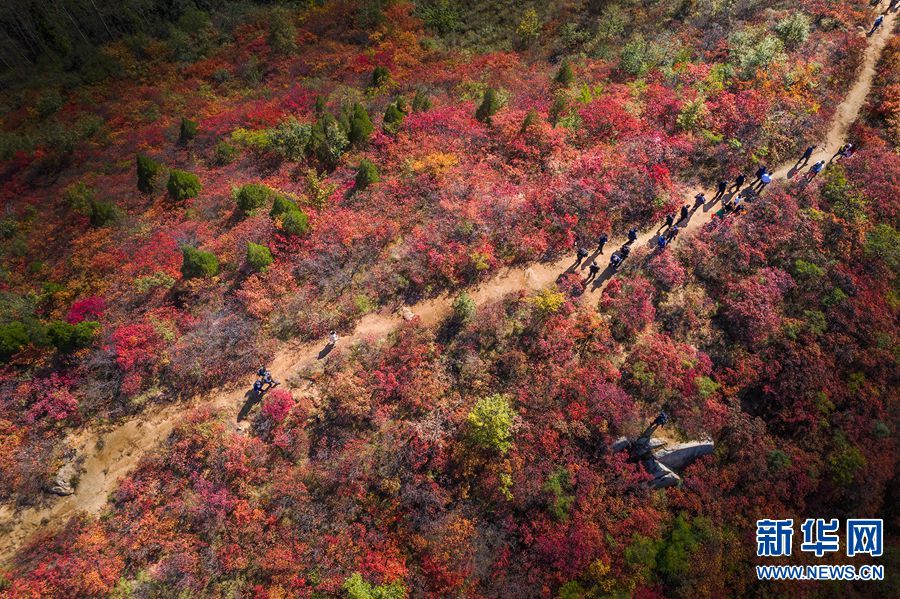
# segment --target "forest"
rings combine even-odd
[[[19,0],[0,10],[0,597],[207,597],[396,599],[422,597],[887,597],[900,595],[897,504],[900,223],[900,41],[893,33],[898,7],[887,0],[553,0],[317,0],[270,2],[241,0]],[[797,552],[772,564],[884,564],[885,581],[762,581],[755,575],[757,519],[882,518],[886,532],[883,557]],[[670,418],[656,436],[669,444],[708,438],[716,449],[682,469],[678,486],[656,489],[644,465],[611,448],[619,437],[636,438],[661,410]],[[743,210],[717,203],[716,185],[769,167],[774,182],[747,193]],[[684,206],[681,234],[658,246],[665,218]],[[250,390],[259,367],[269,367],[280,384],[256,395]],[[633,228],[636,237],[620,267],[605,265]],[[591,284],[585,267],[594,259],[603,271]],[[132,430],[122,450],[104,443]]]

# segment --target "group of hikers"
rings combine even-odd
[[[755,178],[744,188],[747,178],[744,173],[739,173],[729,187],[729,180],[723,179],[718,180],[712,202],[722,200],[722,215],[742,213],[749,195],[759,196],[767,185],[773,181],[775,175],[764,165],[760,165],[754,174]],[[665,249],[676,237],[690,219],[691,211],[688,205],[684,204],[677,215],[673,213],[668,214],[663,225],[657,230],[656,245],[660,251]],[[630,254],[631,245],[638,239],[638,228],[632,228],[627,233],[628,241],[610,255],[609,268],[615,271]],[[583,263],[590,253],[586,246],[576,238],[574,245],[576,253],[576,263],[570,268],[575,269]],[[812,144],[807,147],[792,169],[795,171],[808,165],[818,145]],[[848,159],[856,151],[853,143],[844,143],[831,158],[832,162],[836,158]],[[827,164],[824,159],[814,163],[806,175],[806,182],[810,181],[823,170]],[[601,268],[593,258],[588,266],[589,273],[584,282],[585,285],[597,277]],[[609,233],[602,233],[598,239],[596,254],[603,255],[605,246],[610,238]],[[694,210],[707,204],[707,197],[701,192],[695,196]],[[738,194],[724,198],[728,192]],[[900,0],[895,1],[900,5]]]
[[[257,395],[261,395],[281,383],[275,380],[268,368],[261,366],[257,371],[257,379],[253,385],[253,390]],[[336,330],[331,330],[327,338],[326,349],[331,349],[337,344],[339,337]]]

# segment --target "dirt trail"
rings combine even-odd
[[[96,515],[102,511],[120,479],[137,465],[142,455],[156,447],[166,439],[187,410],[202,406],[227,415],[226,421],[237,430],[244,429],[246,422],[237,422],[235,415],[246,399],[246,391],[252,384],[253,378],[249,376],[242,386],[217,390],[193,400],[167,406],[153,414],[142,414],[107,431],[85,429],[72,436],[68,442],[84,459],[81,478],[73,495],[54,500],[47,506],[15,511],[9,506],[0,506],[0,564],[5,563],[35,533],[51,525],[59,525],[78,512]],[[862,67],[853,86],[837,109],[827,135],[805,169],[819,160],[828,160],[843,143],[865,100],[875,75],[875,66],[885,45],[892,34],[897,12],[887,14],[881,29],[869,39]],[[505,268],[495,277],[468,291],[478,305],[493,302],[514,291],[539,289],[553,282],[573,264],[572,256],[568,256],[556,262],[532,264],[526,267]],[[436,326],[450,313],[454,295],[446,294],[400,310],[400,314],[375,313],[364,316],[351,334],[341,338],[339,345],[345,346],[361,340],[383,338],[407,319],[417,316],[425,326]],[[283,382],[328,355],[321,342],[286,345],[277,354],[269,367]],[[710,201],[692,213],[681,234],[686,235],[711,221],[719,206]],[[586,288],[583,301],[596,301],[612,274],[607,268],[598,277],[598,281]],[[803,174],[794,171],[793,163],[782,165],[773,171],[775,180],[798,180]],[[632,247],[639,248],[652,244],[657,234],[655,229],[641,233]],[[624,243],[625,239],[610,239],[600,267],[605,267],[611,251]],[[711,191],[697,188],[687,191],[684,196],[689,204],[697,193]],[[590,261],[590,257],[583,264],[584,269]]]

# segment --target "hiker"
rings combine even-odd
[[[618,252],[614,252],[610,259],[610,265],[614,270],[618,268],[622,262],[622,258]]]
[[[599,237],[597,250],[602,256],[603,252],[603,249],[605,245],[608,241],[609,239],[608,235],[605,233]]]
[[[809,145],[804,152],[797,164],[798,167],[807,165],[817,145]]]
[[[587,282],[595,278],[600,271],[600,267],[597,263],[596,260],[592,260],[589,266],[589,275],[585,282]]]
[[[885,18],[885,14],[880,14],[875,20],[870,31],[868,32],[867,36],[871,36],[882,24]]]
[[[580,265],[584,259],[588,256],[589,253],[586,247],[580,245],[576,243],[576,266]]]
[[[626,244],[619,249],[623,259],[627,257],[630,253],[630,246]]]
[[[659,249],[661,250],[665,249],[666,245],[667,245],[667,241],[664,236],[660,235],[657,240],[657,244]]]
[[[849,158],[852,154],[854,150],[854,145],[851,143],[846,143],[840,147],[836,153],[832,156],[832,160],[836,157],[840,156],[842,158]]]
[[[274,379],[271,374],[270,371],[266,370],[265,375],[262,380],[266,385],[268,389],[278,385],[280,383]]]
[[[263,382],[260,378],[254,382],[253,388],[253,392],[257,394],[261,394],[263,391]]]
[[[329,333],[328,338],[328,345],[331,346],[335,346],[339,338],[338,335],[335,330],[333,330]]]
[[[762,192],[765,187],[772,182],[773,178],[771,172],[765,171],[760,178],[759,186],[757,192],[758,194]]]
[[[741,172],[736,178],[731,190],[734,191],[740,190],[744,183],[746,179],[745,175]]]
[[[665,226],[667,227],[671,227],[674,223],[674,214],[668,214],[665,219]]]
[[[729,183],[725,180],[719,180],[717,184],[717,192],[714,197],[714,201],[724,196],[726,192]]]
[[[705,204],[707,200],[702,192],[695,196],[695,206],[699,207]]]
[[[674,225],[666,234],[666,237],[669,242],[673,241],[678,234],[678,233],[680,229],[678,225]]]
[[[808,173],[807,176],[807,180],[810,181],[818,174],[824,169],[826,162],[823,160],[818,161],[820,162],[815,163]]]
[[[744,197],[739,193],[734,199],[732,206],[732,210],[735,214],[739,213],[743,210],[744,206]]]
[[[628,237],[629,243],[636,241],[638,237],[638,233],[636,228],[633,228],[628,231]]]
[[[686,204],[681,207],[680,214],[680,220],[683,221],[687,220],[689,216],[689,208]]]
[[[768,171],[767,167],[761,164],[755,173],[755,178],[753,184],[754,185],[761,180],[763,175],[767,173]]]

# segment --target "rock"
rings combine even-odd
[[[714,449],[714,443],[710,440],[681,443],[658,450],[654,453],[654,457],[660,462],[667,467],[674,470],[682,470],[699,457],[713,453]]]
[[[59,469],[54,477],[47,486],[47,491],[54,494],[62,496],[66,496],[74,494],[75,490],[73,483],[78,474],[78,468],[74,454],[67,457],[67,459]]]
[[[400,314],[402,318],[406,321],[410,321],[414,319],[415,315],[410,308],[404,306],[400,308]]]

